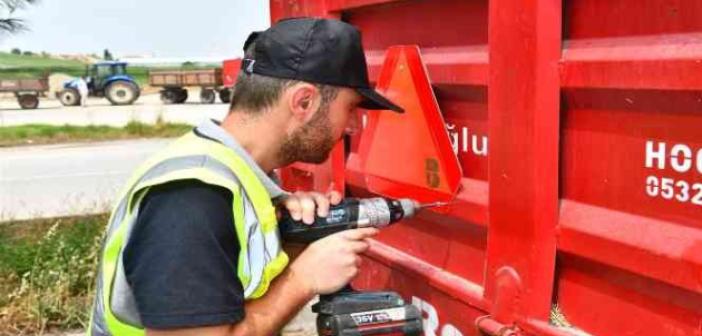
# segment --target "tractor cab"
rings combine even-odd
[[[89,80],[88,84],[91,92],[102,92],[106,85],[118,76],[127,76],[127,70],[126,72],[127,63],[123,62],[109,61],[95,63],[87,67],[86,75]]]

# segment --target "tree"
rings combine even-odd
[[[12,16],[17,10],[38,2],[40,0],[0,0],[0,34],[7,33],[15,33],[27,30],[27,27],[24,20]]]
[[[22,53],[21,49],[17,48],[13,48],[11,51],[12,54],[17,55],[21,55]]]

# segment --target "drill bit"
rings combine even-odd
[[[437,207],[446,206],[452,203],[450,202],[434,202],[430,203],[420,204],[419,207],[421,209]]]

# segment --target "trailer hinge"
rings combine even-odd
[[[517,326],[513,325],[506,325],[495,320],[489,315],[485,315],[480,317],[476,319],[475,324],[477,328],[483,335],[490,336],[522,336],[523,334]]]
[[[524,335],[516,325],[518,305],[523,288],[521,278],[518,273],[513,267],[507,266],[502,266],[494,274],[493,280],[495,284],[490,315],[483,316],[476,319],[475,323],[478,329],[483,335],[492,336],[519,336]]]

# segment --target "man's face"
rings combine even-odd
[[[297,161],[318,164],[326,161],[333,147],[346,132],[355,131],[360,125],[359,113],[356,109],[361,100],[361,96],[353,90],[348,88],[340,88],[335,98],[327,104],[322,104],[307,123],[285,139],[280,152],[282,163],[289,164]]]

